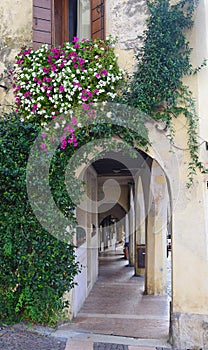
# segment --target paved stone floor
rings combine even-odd
[[[143,295],[144,282],[143,278],[134,276],[133,268],[128,266],[128,261],[124,260],[121,250],[106,252],[100,256],[99,277],[78,315],[71,324],[64,325],[56,332],[58,336],[68,337],[66,350],[111,350],[115,349],[128,350],[140,350],[155,349],[157,345],[158,347],[166,347],[168,338],[169,324],[169,297],[156,297]],[[96,335],[101,337],[96,340]]]

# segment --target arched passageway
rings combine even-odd
[[[167,180],[164,172],[158,163],[145,153],[138,150],[136,159],[118,152],[108,152],[104,158],[91,163],[86,172],[86,189],[91,202],[93,199],[96,203],[96,210],[90,213],[77,209],[79,224],[85,225],[87,234],[86,246],[81,248],[82,253],[87,252],[84,262],[87,284],[86,296],[90,294],[79,313],[80,307],[84,300],[76,304],[80,306],[75,315],[79,314],[74,323],[81,322],[83,327],[89,330],[101,332],[112,332],[119,335],[141,337],[142,329],[145,324],[143,336],[151,338],[157,335],[168,338],[169,326],[169,298],[167,294],[167,238],[169,234],[171,211],[170,197]],[[124,260],[123,247],[128,247],[128,255]],[[77,288],[77,295],[79,295],[83,277]],[[98,272],[98,281],[94,286],[94,283]]]

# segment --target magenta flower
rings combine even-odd
[[[99,75],[98,73],[94,76],[99,79],[100,77],[100,73]]]
[[[65,140],[63,141],[62,141],[61,145],[61,149],[65,149],[67,145],[67,141]]]
[[[45,134],[41,134],[42,139],[43,138],[46,138],[47,135]]]
[[[104,69],[100,71],[100,74],[104,75],[105,77],[108,73],[109,72],[105,69]]]
[[[60,84],[59,91],[62,93],[65,89],[65,88],[63,84],[61,86]]]
[[[81,67],[85,62],[85,60],[81,58],[78,58],[80,65]]]
[[[100,93],[99,92],[99,90],[95,89],[94,92],[96,94]]]
[[[88,99],[89,98],[85,95],[82,95],[81,98],[83,101],[87,101]]]
[[[39,79],[37,82],[38,85],[41,85],[42,83],[41,79],[40,81]]]
[[[77,118],[74,116],[73,115],[71,122],[73,125],[77,125]]]
[[[78,82],[73,82],[73,85],[76,86],[81,87],[81,84]]]
[[[90,106],[87,104],[83,103],[82,106],[83,110],[86,111],[88,110]]]
[[[40,147],[41,149],[46,150],[47,150],[46,144],[41,144]]]
[[[64,130],[64,131],[68,131],[71,135],[74,131],[74,129],[70,126],[72,125],[69,125],[65,127]]]
[[[62,141],[65,141],[66,139],[66,135],[64,135],[60,137],[61,142]]]
[[[24,93],[24,96],[25,98],[31,95],[31,92],[28,91]]]
[[[72,42],[75,43],[79,41],[79,38],[75,36],[76,37],[74,37]]]
[[[78,68],[78,64],[74,64],[73,68],[74,67],[76,70]]]
[[[55,64],[52,64],[52,71],[55,72],[57,71],[57,68]]]
[[[43,67],[43,69],[42,67],[43,72],[47,74],[50,70],[50,68]]]

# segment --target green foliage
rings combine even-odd
[[[69,242],[65,243],[57,239],[44,230],[33,214],[27,195],[26,182],[26,167],[30,149],[39,131],[38,127],[31,124],[26,125],[13,115],[0,119],[0,194],[1,198],[0,211],[0,264],[1,268],[0,281],[0,318],[6,322],[14,322],[22,319],[26,319],[34,322],[54,324],[59,316],[65,305],[62,299],[64,292],[70,290],[74,284],[74,277],[78,272],[78,266],[75,261],[74,246]]]
[[[150,16],[147,21],[147,28],[144,33],[143,41],[143,45],[137,56],[137,68],[125,94],[125,98],[127,103],[145,112],[152,117],[166,122],[166,126],[174,136],[174,132],[172,124],[172,119],[182,115],[187,117],[189,126],[188,135],[188,143],[191,159],[189,166],[189,182],[193,183],[193,176],[198,168],[202,170],[202,166],[199,160],[198,153],[197,130],[197,116],[194,101],[192,94],[183,82],[184,76],[194,74],[206,63],[194,70],[190,62],[191,49],[186,39],[186,32],[193,26],[193,15],[195,8],[195,0],[179,0],[176,5],[171,5],[171,0],[148,0],[147,3]]]

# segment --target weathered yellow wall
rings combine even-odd
[[[16,55],[20,50],[23,45],[31,45],[32,39],[32,0],[1,0],[0,3],[0,74],[3,73],[6,68],[13,63]],[[10,104],[12,97],[12,93],[10,92],[6,94],[4,90],[1,87],[0,92],[0,104]]]

